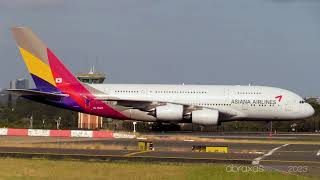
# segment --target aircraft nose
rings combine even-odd
[[[307,117],[308,117],[312,116],[315,112],[314,108],[309,104],[306,104],[305,112]]]

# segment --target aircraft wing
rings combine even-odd
[[[177,102],[163,101],[153,101],[134,99],[128,99],[116,97],[107,96],[109,97],[98,97],[95,99],[105,101],[111,101],[116,102],[117,105],[128,107],[141,110],[148,111],[154,109],[155,107],[165,105],[169,103],[172,104],[177,104],[186,106],[190,106],[186,104],[175,103]]]
[[[95,98],[98,100],[106,101],[111,102],[115,102],[116,105],[123,106],[128,108],[137,109],[144,111],[150,111],[154,110],[157,106],[162,106],[168,104],[184,105],[184,113],[187,114],[191,113],[192,111],[204,109],[209,109],[216,110],[218,109],[212,108],[204,107],[196,105],[192,105],[188,104],[174,102],[168,101],[155,101],[131,99],[127,99],[116,97],[109,96],[107,97]],[[234,116],[238,115],[236,112],[230,111],[227,112],[218,110],[219,112],[220,113],[226,116]]]
[[[60,98],[67,97],[70,95],[66,94],[58,93],[46,92],[30,89],[8,89],[5,91],[21,96],[36,96],[46,98]]]

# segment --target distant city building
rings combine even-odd
[[[12,89],[16,89],[16,80],[11,80],[10,83],[9,88]]]
[[[98,116],[81,113],[79,111],[78,116],[78,128],[83,129],[97,129],[102,128],[103,118]],[[95,72],[95,68],[93,66],[88,73],[81,73],[77,74],[77,78],[82,82],[92,84],[99,84],[103,83],[106,77],[106,75],[102,73],[99,73]]]
[[[29,80],[27,79],[18,79],[10,81],[10,89],[29,89]],[[9,94],[8,97],[8,106],[10,107],[16,103],[17,97],[16,95]]]
[[[9,96],[7,92],[5,90],[1,89],[0,90],[0,105],[4,105],[8,103],[8,98],[9,100],[8,96]]]
[[[10,89],[29,89],[29,80],[27,79],[16,79],[18,80],[14,80],[10,81]]]
[[[102,128],[103,122],[103,117],[101,117],[93,115],[82,113],[78,113],[78,128],[83,129],[98,129]]]

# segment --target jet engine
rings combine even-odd
[[[151,115],[155,116],[158,120],[167,121],[178,121],[183,119],[183,105],[169,104],[165,105],[156,107],[154,111],[150,113]]]
[[[217,110],[203,109],[204,110],[200,110],[192,111],[191,117],[192,119],[192,123],[198,124],[201,125],[217,125],[220,123],[218,122],[219,116],[219,112]]]

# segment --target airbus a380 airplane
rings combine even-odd
[[[214,85],[169,85],[147,84],[89,84],[81,83],[62,63],[54,54],[29,28],[23,27],[13,27],[12,31],[23,59],[36,85],[36,89],[9,89],[8,91],[18,94],[28,99],[39,102],[80,112],[117,119],[126,120],[134,120],[154,122],[189,123],[193,123],[203,125],[216,125],[222,122],[242,119],[247,120],[291,120],[307,118],[314,114],[314,109],[298,95],[290,91],[278,88],[259,86],[236,86]]]

